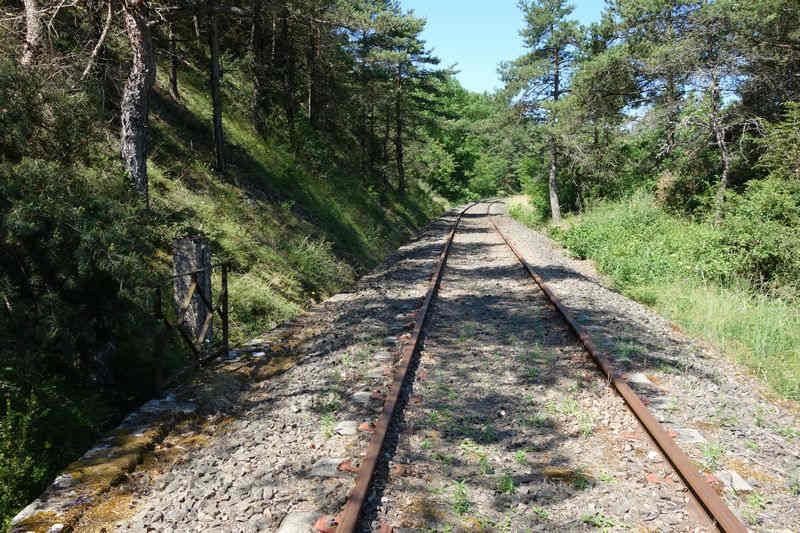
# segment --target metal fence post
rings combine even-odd
[[[167,333],[163,319],[162,298],[162,289],[159,287],[155,289],[153,308],[153,312],[157,322],[157,328],[153,354],[154,360],[154,380],[156,389],[160,391],[163,384],[163,363],[166,341],[166,337]]]
[[[221,309],[223,344],[224,356],[227,357],[229,353],[229,304],[228,281],[228,264],[222,264],[221,269],[222,299],[221,303],[222,309]]]

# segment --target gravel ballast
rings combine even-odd
[[[683,335],[675,325],[647,308],[607,288],[589,262],[572,259],[556,242],[506,216],[502,204],[493,208],[499,227],[575,317],[614,361],[617,369],[632,377],[637,391],[647,402],[650,409],[697,464],[734,512],[754,531],[786,532],[797,531],[800,523],[800,428],[796,405],[771,400],[768,391],[746,371],[706,344]]]
[[[708,524],[682,482],[491,226],[489,214],[569,310],[583,324],[678,443],[691,456],[735,513],[754,531],[790,533],[800,524],[800,447],[796,410],[769,400],[753,377],[708,347],[684,336],[671,322],[606,287],[588,262],[573,260],[551,240],[505,216],[503,205],[482,203],[468,211],[456,236],[440,290],[425,328],[422,349],[414,358],[359,527],[365,533],[388,523],[405,531],[580,531],[585,530],[706,531]],[[337,295],[277,330],[258,338],[174,393],[172,402],[193,408],[136,460],[142,463],[115,479],[114,486],[98,498],[74,502],[84,510],[75,531],[191,531],[307,533],[326,516],[340,511],[353,484],[394,371],[428,287],[437,260],[458,211],[451,211],[359,282],[352,292]]]
[[[592,361],[489,223],[486,203],[469,210],[457,234],[426,330],[424,344],[408,404],[398,418],[385,479],[379,478],[371,499],[380,502],[366,507],[361,531],[376,531],[380,524],[421,531],[589,531],[598,527],[613,531],[639,527],[654,531],[706,531],[686,489],[617,395],[613,393]]]

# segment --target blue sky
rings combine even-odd
[[[427,25],[423,36],[427,44],[442,61],[444,67],[458,62],[457,69],[461,71],[457,76],[464,87],[476,92],[491,91],[501,85],[496,73],[498,62],[516,58],[524,52],[522,41],[518,33],[523,24],[522,13],[518,8],[516,0],[401,0],[405,10],[413,9],[416,15],[427,18]],[[586,24],[599,20],[605,0],[581,0],[572,2],[575,7],[573,17]]]

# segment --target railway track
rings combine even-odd
[[[558,349],[568,352],[562,374],[576,374],[579,389],[590,371],[582,368],[588,352],[606,378],[603,387],[613,389],[618,396],[595,391],[587,396],[592,401],[592,394],[622,398],[628,411],[639,422],[641,434],[656,446],[667,462],[662,468],[670,471],[663,478],[668,481],[678,479],[690,492],[689,507],[694,509],[692,521],[702,529],[718,529],[725,532],[743,532],[747,530],[700,474],[697,469],[650,412],[625,379],[614,370],[611,362],[542,280],[492,219],[491,210],[500,203],[493,201],[470,205],[460,213],[449,234],[432,278],[422,306],[418,312],[410,340],[405,344],[380,416],[375,424],[375,431],[359,468],[355,484],[343,509],[338,515],[323,517],[317,524],[319,530],[341,533],[375,530],[377,524],[382,533],[388,533],[400,527],[413,527],[443,519],[444,515],[456,513],[461,519],[467,514],[465,529],[490,530],[498,523],[482,523],[481,519],[469,516],[480,504],[471,502],[467,487],[475,486],[475,493],[486,494],[490,489],[481,486],[481,482],[499,480],[499,486],[491,488],[502,497],[493,503],[494,507],[503,507],[502,495],[515,492],[515,475],[499,473],[500,468],[491,465],[486,451],[503,440],[496,433],[514,434],[514,422],[501,421],[497,429],[480,419],[481,428],[470,427],[470,418],[440,407],[448,402],[436,403],[436,395],[442,391],[452,400],[469,395],[460,384],[452,381],[481,375],[475,368],[465,373],[458,368],[450,369],[445,359],[434,356],[428,364],[424,361],[428,347],[427,338],[435,337],[429,332],[441,326],[431,317],[437,313],[469,313],[469,295],[462,293],[447,294],[439,310],[439,294],[446,271],[453,271],[453,286],[468,284],[469,269],[460,264],[466,261],[483,261],[480,252],[488,252],[493,261],[477,268],[494,268],[511,283],[515,297],[513,301],[498,294],[485,294],[478,297],[484,300],[494,298],[487,309],[507,307],[494,321],[496,327],[503,328],[504,323],[514,319],[515,306],[525,306],[525,297],[541,309],[551,305],[550,316],[541,310],[531,314],[529,322],[517,325],[535,330],[544,322],[546,331],[538,331],[539,336],[562,335],[551,344],[566,346],[565,338],[573,334],[581,343],[575,347]],[[512,456],[535,471],[533,477],[545,477],[578,486],[598,476],[607,478],[609,474],[588,474],[560,465],[553,455],[569,454],[570,445],[552,442],[569,439],[564,435],[552,439],[556,431],[552,420],[542,419],[538,425],[535,418],[532,425],[541,426],[527,436],[550,438],[535,457],[548,457],[550,464],[531,464],[527,456],[531,452],[524,447],[525,431],[510,439],[510,448],[518,447]],[[601,513],[589,514],[556,524],[551,522],[540,530],[572,530],[589,525],[612,527],[618,524]],[[409,496],[409,489],[395,486],[409,484],[397,480],[406,477],[413,478],[417,493],[426,488],[451,493],[450,509],[446,509],[419,496]],[[435,446],[429,442],[443,439],[453,442],[443,443],[443,449],[452,451],[456,444],[461,453],[436,452],[446,471],[444,475],[426,474],[425,467],[433,471],[443,467],[427,464],[422,448]],[[582,412],[578,400],[570,399],[565,392],[563,398],[537,404],[555,417],[567,413]],[[426,390],[421,402],[430,404],[420,408],[413,405],[421,397],[416,392],[418,381],[438,372],[440,380],[435,390]],[[451,266],[448,262],[456,237],[462,232],[466,235],[459,263]],[[469,242],[470,233],[495,233],[495,242],[484,251],[480,242]],[[601,442],[604,437],[585,437],[582,445],[587,449],[612,446]],[[527,340],[512,338],[508,343],[510,357],[521,350]],[[508,417],[506,405],[514,404],[512,397],[497,401],[499,418]],[[547,372],[536,366],[530,366],[524,371],[531,382]],[[471,348],[476,348],[473,340],[481,336],[471,329],[461,336]],[[487,398],[495,394],[490,383],[483,396],[472,407],[493,402]],[[434,478],[455,480],[451,486],[429,487]],[[545,352],[545,359],[549,358],[550,370],[556,373],[561,361]],[[404,514],[417,517],[398,524],[391,521]],[[491,375],[469,386],[477,389],[491,380]],[[475,459],[480,475],[469,471],[470,458]],[[676,530],[691,529],[688,522],[674,524]],[[528,287],[522,287],[519,277],[520,271],[524,271]],[[540,520],[546,511],[543,507],[533,506]],[[405,507],[405,512],[399,514],[391,508],[392,504]],[[501,373],[506,366],[501,358],[495,369]],[[417,434],[412,437],[404,435],[404,425]],[[405,461],[392,461],[395,454],[404,454]],[[599,371],[589,377],[597,387]],[[448,427],[443,431],[423,428],[427,425],[433,427]],[[517,476],[516,482],[530,480],[530,476]],[[532,280],[538,288],[538,296],[532,293]],[[459,299],[467,301],[458,307],[452,303]],[[452,353],[452,346],[444,345],[443,351]],[[507,526],[511,531],[515,527],[509,517]],[[469,406],[461,405],[464,414],[471,410]],[[424,466],[415,472],[417,459]],[[440,381],[449,379],[451,389]],[[406,408],[419,412],[406,414]],[[492,319],[486,319],[487,324],[492,327]],[[458,317],[452,316],[453,322],[459,322]],[[505,287],[499,287],[498,293],[502,293]]]

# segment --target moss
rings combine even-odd
[[[79,460],[69,465],[65,471],[78,481],[82,489],[95,494],[99,494],[124,479],[127,473],[131,472],[141,460],[143,454],[163,432],[160,428],[148,430],[140,434],[124,434],[116,436],[113,447],[109,449],[109,453],[86,459]]]
[[[59,523],[61,516],[53,512],[41,512],[35,514],[32,516],[16,525],[15,528],[27,531],[32,531],[36,533],[45,533],[49,527],[56,523]]]

